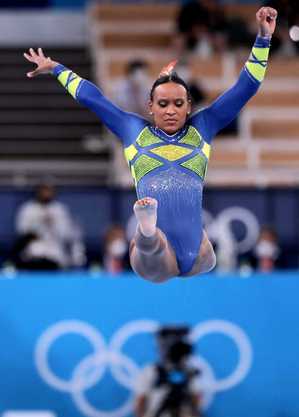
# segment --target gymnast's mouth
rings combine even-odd
[[[168,123],[177,123],[177,119],[166,119],[165,122]]]

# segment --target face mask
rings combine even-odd
[[[256,249],[256,253],[259,258],[266,257],[264,258],[269,258],[274,260],[277,258],[279,250],[276,244],[272,242],[264,240],[265,241],[261,240],[257,245]]]
[[[146,72],[142,69],[136,69],[130,76],[130,78],[132,81],[140,84],[148,82],[147,81],[147,76]]]
[[[122,239],[115,239],[108,247],[108,251],[109,255],[120,258],[120,257],[124,256],[127,250],[127,244],[126,240]]]

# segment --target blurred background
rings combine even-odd
[[[297,0],[250,1],[214,0],[137,0],[133,1],[41,0],[0,0],[0,269],[0,307],[3,318],[0,322],[3,350],[0,356],[1,381],[0,412],[3,417],[49,417],[58,416],[123,417],[134,414],[138,417],[182,416],[263,417],[294,417],[299,415],[298,392],[299,372],[296,356],[299,347],[295,319],[299,313],[296,296],[299,262],[299,5]],[[26,73],[32,68],[22,55],[30,47],[42,47],[45,54],[98,85],[107,96],[126,110],[148,115],[146,105],[150,87],[164,65],[174,58],[180,59],[176,72],[190,84],[194,109],[203,108],[234,83],[249,54],[257,32],[255,14],[262,5],[276,7],[279,16],[271,50],[266,78],[257,94],[234,121],[214,139],[204,194],[204,224],[217,252],[217,268],[207,278],[175,281],[156,288],[135,278],[128,261],[128,244],[136,228],[132,210],[136,195],[120,144],[93,113],[79,106],[50,75],[28,80]],[[153,345],[161,327],[170,324],[175,327],[166,354]],[[139,341],[129,343],[127,356],[119,350],[122,343],[136,333],[142,333]],[[209,333],[215,333],[206,344],[196,347],[197,340]],[[49,355],[50,343],[62,336],[63,342],[57,342]],[[194,352],[198,355],[196,365],[188,363]],[[94,388],[104,373],[107,381]]]

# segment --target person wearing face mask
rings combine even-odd
[[[127,111],[139,114],[143,116],[147,116],[147,104],[149,84],[148,65],[144,60],[134,60],[127,63],[126,74],[126,78],[116,85],[114,93],[114,99],[115,103]]]
[[[280,253],[280,250],[278,242],[278,238],[276,233],[274,229],[269,226],[263,226],[261,229],[259,238],[255,248],[254,253],[256,261],[256,265],[257,269],[261,272],[271,272],[276,269]]]
[[[71,267],[81,267],[85,262],[85,248],[81,238],[81,233],[72,218],[66,206],[62,203],[57,201],[55,197],[55,190],[53,186],[48,184],[41,184],[37,189],[35,199],[24,203],[18,210],[16,220],[16,229],[18,236],[15,251],[16,265],[19,269],[54,270]]]
[[[104,239],[103,264],[104,270],[109,273],[114,274],[118,274],[125,271],[127,269],[127,261],[128,245],[125,234],[125,230],[121,226],[117,225],[112,225],[105,234]]]
[[[118,82],[113,83],[112,97],[117,105],[129,112],[136,113],[144,117],[146,117],[148,113],[147,107],[148,93],[150,85],[149,76],[149,67],[146,61],[139,59],[134,59],[136,60],[129,61],[126,66],[126,76]],[[130,173],[127,169],[123,154],[122,144],[115,138],[111,138],[110,145],[112,149],[113,159],[111,170],[110,182],[124,187],[132,186],[132,179]]]
[[[188,86],[174,71],[175,63],[171,63],[161,71],[159,78],[155,81],[150,91],[149,110],[154,121],[151,122],[138,115],[124,111],[108,100],[96,86],[80,77],[62,65],[44,56],[42,49],[35,51],[31,48],[24,56],[27,60],[38,65],[36,69],[27,74],[30,78],[43,73],[53,73],[67,90],[78,102],[94,111],[102,121],[122,142],[127,160],[137,188],[138,201],[133,205],[138,224],[136,234],[130,245],[130,259],[133,270],[142,277],[155,283],[159,283],[177,276],[187,277],[207,272],[214,268],[216,261],[213,248],[202,226],[202,200],[203,184],[208,164],[212,138],[235,117],[247,102],[257,91],[264,77],[267,65],[271,37],[275,29],[277,12],[268,6],[259,10],[256,15],[259,32],[251,53],[236,83],[208,107],[191,115],[191,101]]]

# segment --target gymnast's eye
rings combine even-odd
[[[158,102],[159,106],[164,108],[165,107],[167,106],[168,102],[165,100],[159,100]]]
[[[176,99],[178,100],[175,100],[175,105],[178,107],[182,107],[184,103],[184,100],[180,99]]]

